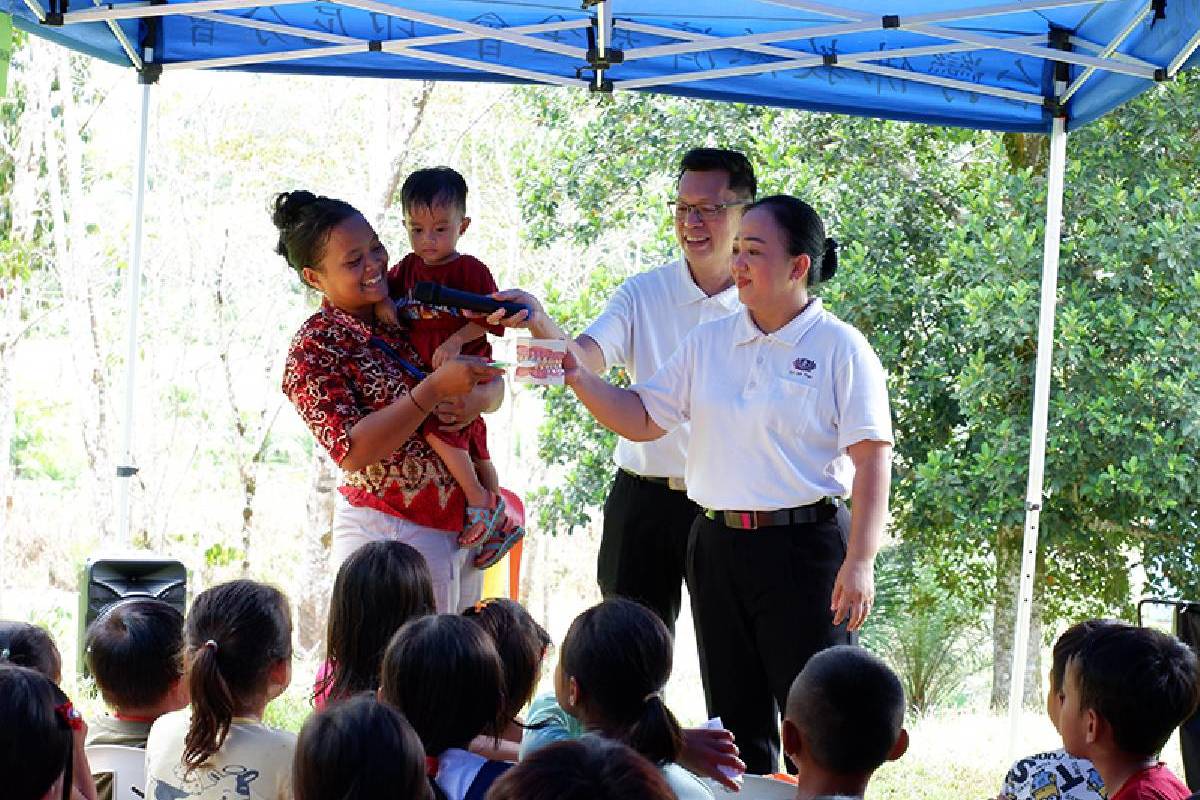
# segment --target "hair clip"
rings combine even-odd
[[[72,731],[81,731],[83,728],[83,717],[73,705],[71,701],[69,700],[55,707],[55,712],[68,726]]]
[[[480,614],[488,605],[498,601],[499,598],[486,598],[478,601],[473,605],[472,609],[475,614]]]
[[[437,757],[431,756],[426,756],[425,761],[425,768],[427,777],[434,778],[437,776],[439,769],[439,762]]]
[[[9,661],[11,657],[11,650],[7,647],[2,648],[4,649],[0,649],[0,661]]]

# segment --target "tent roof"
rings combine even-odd
[[[1048,131],[1055,108],[1064,109],[1072,125],[1084,124],[1200,59],[1200,0],[833,0],[837,5],[805,0],[606,0],[512,0],[121,0],[117,2],[50,0],[0,0],[0,11],[10,7],[20,28],[114,63],[141,67],[142,45],[158,44],[151,59],[165,70],[211,68],[308,74],[553,84],[583,88],[609,82],[615,88],[997,130]],[[1065,65],[1065,82],[1056,85],[1054,61]],[[624,60],[604,62],[614,47]]]

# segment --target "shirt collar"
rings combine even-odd
[[[798,315],[783,327],[771,334],[766,334],[759,329],[751,316],[749,309],[744,308],[739,312],[735,332],[735,344],[740,345],[749,343],[759,338],[764,338],[795,346],[807,331],[819,322],[824,316],[823,304],[820,297],[813,297],[806,308]]]
[[[321,304],[321,312],[328,317],[330,321],[348,329],[363,340],[368,339],[375,334],[369,324],[338,308],[333,306],[327,299],[323,298]]]
[[[709,296],[697,285],[693,277],[685,259],[681,257],[674,264],[674,273],[675,279],[672,291],[677,306],[684,306],[702,302],[711,298],[719,303],[730,311],[734,311],[738,304],[736,286],[732,284],[726,289],[715,295]]]

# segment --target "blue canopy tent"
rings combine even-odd
[[[181,69],[228,69],[264,72],[546,84],[596,91],[635,90],[973,128],[1050,134],[1051,148],[1025,529],[1010,698],[1011,746],[1015,746],[1024,679],[1041,504],[1067,129],[1087,123],[1200,60],[1200,0],[829,0],[524,0],[122,0],[0,0],[20,28],[98,58],[133,68],[144,83],[129,285],[129,343],[123,455],[126,466],[119,467],[121,535],[127,534],[136,346],[137,296],[149,88],[165,72]]]

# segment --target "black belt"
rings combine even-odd
[[[811,504],[793,508],[766,511],[704,510],[704,514],[708,519],[721,522],[727,527],[742,530],[752,530],[765,527],[774,527],[826,521],[836,516],[838,505],[837,500],[829,497]]]
[[[635,473],[622,467],[618,467],[620,471],[635,479],[640,480],[654,484],[664,486],[676,491],[686,491],[686,487],[684,479],[653,476],[646,476]]]

